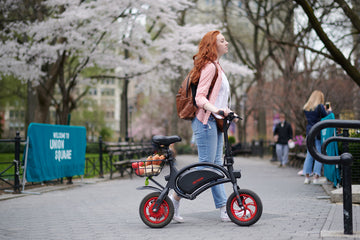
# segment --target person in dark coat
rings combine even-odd
[[[285,120],[285,116],[284,114],[280,114],[280,122],[275,126],[274,133],[274,139],[276,143],[276,152],[278,160],[280,163],[280,167],[286,166],[287,162],[288,164],[288,160],[289,148],[288,143],[292,141],[293,135],[293,131],[291,125]]]

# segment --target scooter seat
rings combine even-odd
[[[180,142],[182,140],[181,137],[180,137],[176,135],[170,136],[166,136],[157,135],[153,136],[152,140],[155,144],[168,146],[173,143],[178,142]]]

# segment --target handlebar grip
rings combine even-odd
[[[217,113],[220,115],[225,117],[225,114],[223,110],[221,110]]]

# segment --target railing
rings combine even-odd
[[[13,162],[3,163],[1,164],[10,164],[1,172],[0,173],[0,180],[4,182],[13,188],[14,193],[20,193],[20,187],[21,189],[20,182],[20,168],[21,164],[20,159],[20,142],[22,142],[19,132],[16,132],[16,135],[14,139],[0,139],[0,142],[14,142],[15,144],[15,151],[14,158]],[[12,175],[8,175],[4,174],[10,169],[13,168],[14,166],[14,174],[13,176],[14,180],[12,184],[11,182],[6,180],[5,177],[8,177]]]
[[[307,138],[307,146],[308,150],[313,157],[318,161],[322,163],[329,164],[341,164],[343,171],[343,206],[344,228],[344,234],[353,234],[352,209],[352,194],[351,165],[353,161],[353,156],[349,153],[348,144],[349,142],[353,142],[360,143],[360,138],[350,138],[349,136],[348,129],[360,129],[360,121],[354,120],[326,120],[316,123],[311,129]],[[315,139],[318,134],[325,128],[344,128],[343,136],[337,136],[331,137],[324,141],[321,147],[321,153],[318,152],[315,146]],[[329,143],[334,141],[343,142],[343,153],[339,156],[326,156],[326,148]]]
[[[0,162],[1,165],[8,165],[1,168],[0,177],[0,181],[6,183],[7,187],[0,188],[0,190],[4,190],[12,188],[14,193],[21,193],[21,171],[20,148],[20,143],[26,141],[21,139],[19,132],[17,132],[14,139],[0,139],[0,143],[3,142],[14,142],[15,146],[14,156],[14,160],[11,162]],[[87,157],[85,160],[85,166],[84,177],[91,177],[98,176],[103,179],[104,174],[110,173],[111,177],[116,170],[116,169],[113,165],[111,160],[107,153],[104,153],[105,145],[100,135],[98,145],[99,143],[98,157]],[[149,143],[139,142],[138,145],[140,146],[138,150],[132,153],[143,156],[144,153],[148,153],[148,151],[143,152],[145,148],[148,148]],[[68,177],[68,183],[72,183],[72,177]],[[8,172],[14,169],[14,172],[11,174]],[[62,182],[62,179],[58,179],[58,181]],[[135,145],[129,143],[129,146]]]
[[[104,174],[110,173],[110,179],[112,179],[112,176],[116,169],[113,165],[114,161],[119,161],[123,160],[136,159],[147,156],[155,152],[151,143],[152,142],[104,142],[100,135],[99,140],[99,157],[86,158],[85,166],[85,170],[84,177],[90,177],[96,175],[103,179]],[[116,153],[116,159],[112,157],[115,151]]]

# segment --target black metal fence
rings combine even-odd
[[[5,190],[12,189],[16,193],[21,193],[21,180],[23,173],[23,162],[20,156],[22,153],[20,148],[20,144],[26,141],[21,139],[19,132],[17,132],[14,139],[0,139],[0,143],[14,143],[15,146],[14,151],[14,161],[0,161],[0,190]],[[85,162],[84,177],[98,177],[102,178],[106,174],[110,174],[111,178],[113,174],[117,169],[113,165],[113,160],[109,156],[104,142],[103,142],[101,137],[99,137],[98,145],[97,156],[91,157],[86,157]],[[63,179],[56,179],[55,181],[63,182]],[[71,183],[71,178],[67,180]]]
[[[15,146],[14,159],[12,162],[0,162],[1,165],[5,165],[5,167],[0,169],[4,169],[0,172],[0,181],[6,184],[5,185],[5,186],[0,188],[2,190],[12,188],[15,193],[19,193],[20,191],[20,184],[21,186],[20,179],[21,170],[20,151],[20,143],[25,141],[21,139],[19,132],[17,132],[15,138],[13,139],[0,139],[0,143],[5,143],[14,142]],[[11,175],[10,171],[14,171]]]

